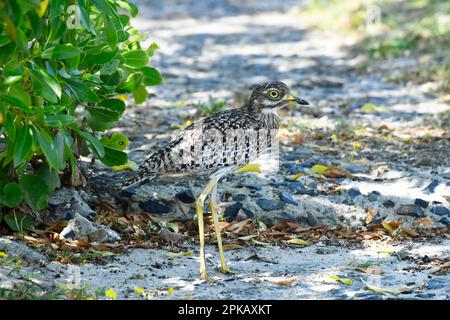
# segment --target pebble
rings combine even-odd
[[[298,204],[297,200],[296,202],[295,200],[289,192],[286,192],[284,191],[280,193],[280,199],[285,202],[289,204],[291,204],[297,206]]]
[[[175,196],[177,199],[184,203],[193,203],[197,200],[196,199],[192,191],[193,190],[188,189],[177,193]]]
[[[392,208],[396,205],[395,204],[392,200],[387,200],[383,202],[383,206],[384,206],[388,208]]]
[[[427,208],[429,203],[428,201],[423,200],[419,198],[416,198],[414,204],[422,208]]]
[[[225,217],[227,222],[230,222],[234,220],[243,206],[244,205],[240,202],[236,202],[226,207],[224,211],[224,217]]]
[[[81,196],[79,191],[73,188],[63,188],[56,191],[48,200],[49,206],[52,210],[53,214],[49,216],[49,220],[53,221],[62,220],[66,220],[74,217],[75,214],[79,214],[84,217],[88,217],[95,216],[96,212],[90,208],[90,207]]]
[[[397,208],[396,213],[400,215],[404,215],[418,217],[423,217],[425,216],[423,211],[419,206],[415,205],[402,205]]]
[[[369,169],[363,166],[346,163],[342,163],[341,166],[341,167],[345,169],[351,173],[355,173],[353,174],[360,173],[366,173],[370,170]]]
[[[445,217],[441,219],[440,218],[439,222],[447,226],[448,227],[450,227],[450,219],[447,217]]]
[[[257,205],[262,209],[266,211],[280,210],[280,209],[284,208],[284,203],[279,201],[272,200],[266,199],[258,199],[256,202]]]
[[[354,198],[361,195],[361,191],[360,193],[359,189],[355,188],[352,188],[347,191],[348,195],[352,198]]]
[[[255,215],[251,210],[246,208],[242,208],[242,209],[244,213],[248,218],[252,219],[256,216]]]
[[[258,191],[262,190],[262,187],[259,185],[251,183],[242,183],[237,186],[239,188],[240,188],[244,187],[252,190],[256,190]]]
[[[448,215],[446,216],[450,217],[450,210],[447,208],[443,206],[434,206],[430,211],[435,214],[438,215],[443,216]]]
[[[301,182],[292,182],[289,187],[294,193],[295,194],[301,194],[313,196],[317,196],[318,195],[317,191],[311,189],[307,189]]]
[[[104,225],[92,222],[86,218],[79,214],[75,214],[74,218],[70,220],[67,226],[61,231],[60,236],[69,239],[73,240],[78,239],[84,236],[87,236],[91,242],[116,242],[121,240],[120,235],[115,231]]]
[[[380,192],[376,191],[371,191],[368,195],[368,200],[372,202],[377,201],[379,197],[381,194]]]
[[[240,193],[240,194],[235,195],[234,198],[235,201],[244,201],[247,197],[247,195],[243,194]]]
[[[126,189],[125,189],[121,191],[121,196],[129,198],[136,194],[136,189],[131,187]]]
[[[427,192],[428,193],[434,193],[436,187],[439,185],[440,181],[435,179],[433,180],[432,180],[430,184],[426,187],[423,190]]]
[[[150,199],[140,204],[140,207],[145,211],[149,213],[161,214],[170,212],[171,208],[154,200]]]

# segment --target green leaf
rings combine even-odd
[[[95,137],[89,133],[84,131],[79,130],[78,133],[78,134],[86,140],[91,146],[91,147],[93,150],[97,155],[100,158],[105,156],[105,150],[101,142]]]
[[[33,141],[30,129],[27,124],[21,127],[17,127],[16,132],[16,140],[14,146],[14,157],[13,162],[15,167],[19,166],[30,154],[32,150],[32,141]]]
[[[53,170],[46,165],[42,165],[37,172],[37,175],[43,179],[47,185],[49,189],[49,192],[53,192],[53,191],[61,186],[61,184],[58,173],[54,170]]]
[[[136,72],[131,74],[130,74],[127,79],[121,86],[117,88],[117,92],[131,92],[135,90],[136,88],[140,86],[143,79],[143,74],[140,72]]]
[[[145,87],[144,86],[140,86],[134,90],[133,91],[132,93],[136,104],[139,104],[143,103],[147,99],[148,93]]]
[[[1,191],[0,192],[0,203],[10,208],[14,208],[23,200],[22,196],[22,192],[18,184],[14,182],[10,182],[3,186],[3,187]]]
[[[76,81],[69,79],[65,79],[66,83],[69,88],[77,98],[79,102],[83,103],[88,102],[94,103],[100,101],[100,100],[96,93],[90,89],[87,85],[81,82]]]
[[[105,15],[103,16],[104,26],[104,33],[106,40],[110,45],[114,49],[117,45],[118,39],[117,31],[115,28],[113,21],[110,19]]]
[[[125,65],[126,65],[132,68],[139,69],[143,68],[144,67],[148,64],[149,60],[148,56],[146,52],[142,50],[131,50],[122,54],[122,55],[125,60]]]
[[[29,73],[30,72],[33,79],[33,87],[39,95],[51,103],[56,104],[58,103],[58,100],[61,96],[62,92],[60,84],[52,77],[45,71],[41,69],[35,70],[29,69]]]
[[[2,95],[0,98],[7,103],[16,107],[25,112],[29,112],[31,111],[30,106],[25,103],[21,100],[9,95]]]
[[[45,117],[45,122],[48,126],[57,128],[64,127],[68,126],[76,122],[75,118],[74,117],[70,115],[61,114],[59,115],[52,115]]]
[[[28,174],[23,176],[19,180],[19,184],[22,190],[25,202],[29,205],[32,209],[37,211],[42,210],[47,206],[48,202],[48,197],[49,189],[47,185],[44,180],[40,177],[32,174]]]
[[[109,167],[118,166],[126,164],[128,160],[127,154],[126,153],[116,149],[104,146],[104,151],[105,149],[105,155],[102,157],[100,157],[100,161],[104,164]]]
[[[328,279],[338,281],[336,282],[341,282],[343,284],[348,285],[352,285],[352,280],[348,278],[341,278],[337,276],[329,276]]]
[[[58,151],[51,136],[43,130],[33,126],[33,133],[36,138],[39,145],[49,165],[53,168],[59,171],[59,160]]]
[[[53,47],[45,49],[46,50],[42,51],[41,56],[44,59],[66,59],[73,58],[80,55],[81,51],[77,48],[75,47],[71,44],[64,44],[62,45],[57,45]]]
[[[141,69],[141,71],[144,76],[143,80],[145,85],[152,86],[160,85],[161,84],[163,80],[162,76],[157,69],[156,69],[152,67],[145,67]]]
[[[78,8],[79,6],[80,19],[83,26],[91,33],[95,33],[90,24],[90,20],[87,6],[86,5],[86,1],[84,0],[77,0]]]
[[[122,151],[128,146],[129,142],[128,138],[124,135],[120,133],[114,133],[109,137],[102,137],[101,142],[104,146],[108,147]]]
[[[24,230],[22,229],[27,229],[33,226],[34,222],[33,218],[31,216],[27,215],[18,215],[9,214],[5,215],[4,219],[8,226],[14,231],[18,232],[22,232]]]
[[[138,13],[138,8],[134,4],[124,1],[116,1],[116,4],[120,6],[122,8],[127,10],[131,13],[132,17],[135,17]]]

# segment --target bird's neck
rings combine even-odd
[[[260,119],[259,120],[262,126],[271,129],[279,129],[280,123],[280,119],[276,111],[277,110],[269,111],[271,112],[264,111],[260,112],[259,115]]]

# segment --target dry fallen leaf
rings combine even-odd
[[[182,252],[178,253],[170,252],[165,253],[165,256],[170,259],[171,259],[184,256],[188,256],[192,254],[194,252],[190,251],[185,251],[187,252]]]
[[[366,225],[370,224],[370,223],[377,214],[377,211],[372,209],[368,209],[367,212],[367,214],[365,222]]]
[[[293,283],[298,279],[294,277],[292,278],[287,279],[283,280],[277,281],[272,282],[276,285],[285,286],[289,286],[293,284]]]
[[[436,274],[445,274],[450,272],[450,260],[442,265],[435,268],[431,271],[431,273]]]
[[[242,246],[236,243],[230,243],[228,244],[223,244],[223,249],[224,251],[237,249],[242,248],[243,248]]]
[[[363,268],[356,268],[356,270],[367,274],[381,275],[385,273],[378,267],[372,266],[371,267]]]
[[[413,221],[412,224],[414,226],[419,226],[432,227],[433,223],[433,220],[431,218],[427,217],[425,218],[420,218]]]

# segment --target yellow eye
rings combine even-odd
[[[278,98],[279,98],[280,94],[278,90],[269,90],[268,92],[268,96],[269,98],[274,100]]]

